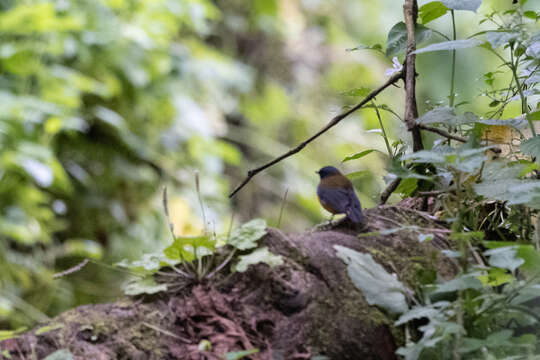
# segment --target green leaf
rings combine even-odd
[[[238,360],[243,358],[249,355],[251,355],[259,352],[259,350],[257,349],[251,349],[249,350],[240,351],[234,352],[229,352],[225,354],[225,360]]]
[[[14,330],[0,330],[0,341],[18,337],[18,335],[26,330],[26,327],[21,327]]]
[[[73,360],[73,354],[67,349],[60,349],[49,355],[42,360]]]
[[[470,112],[458,115],[457,116],[453,108],[444,106],[445,107],[437,107],[429,111],[415,121],[420,124],[442,124],[454,126],[465,124],[475,123],[479,119],[476,115]]]
[[[477,274],[464,274],[455,278],[437,286],[437,287],[434,293],[438,293],[453,292],[460,290],[471,289],[481,289],[483,285],[481,281],[477,278]]]
[[[361,290],[368,304],[379,306],[392,313],[403,313],[409,309],[404,294],[411,292],[396,277],[388,273],[381,265],[374,261],[370,254],[364,254],[343,246],[335,245],[336,255],[346,263],[349,276],[356,287]]]
[[[35,334],[38,335],[44,334],[49,332],[63,328],[65,326],[62,324],[49,324],[51,325],[42,326],[35,330]]]
[[[458,170],[471,173],[479,169],[487,158],[484,154],[485,151],[493,147],[494,146],[490,146],[479,148],[469,148],[465,145],[456,149],[446,146],[441,146],[434,148],[431,150],[423,150],[402,156],[402,160],[411,160],[418,163],[428,163],[428,162],[450,166]]]
[[[518,32],[500,31],[490,31],[486,33],[486,39],[491,45],[494,49],[502,45],[505,45],[519,38],[520,34]]]
[[[463,49],[476,47],[482,44],[483,42],[479,40],[475,39],[464,39],[460,40],[456,40],[441,42],[429,45],[423,48],[417,50],[412,53],[417,54],[438,51],[445,51]]]
[[[520,269],[529,272],[536,274],[540,272],[540,253],[531,245],[520,244],[518,245],[514,242],[492,241],[484,241],[483,244],[486,248],[491,249],[495,249],[503,247],[514,247],[517,249],[516,256],[524,260],[524,262]]]
[[[361,152],[347,157],[342,160],[342,162],[344,162],[361,158],[377,150],[373,149],[368,149],[370,150],[365,150]]]
[[[167,257],[162,251],[158,253],[147,253],[143,255],[141,259],[138,259],[133,261],[129,261],[125,259],[120,262],[115,264],[117,266],[129,269],[132,271],[138,272],[142,274],[150,274],[154,273],[163,267],[176,265],[181,262],[178,260],[173,260]]]
[[[85,257],[96,259],[101,259],[103,255],[103,248],[101,244],[95,241],[86,239],[70,239],[64,243],[64,247],[65,255]]]
[[[537,19],[537,15],[536,12],[529,10],[527,11],[525,11],[524,14],[525,17],[535,20]]]
[[[167,284],[160,284],[156,283],[153,277],[149,276],[144,278],[134,278],[130,280],[123,284],[122,289],[126,295],[133,296],[143,294],[154,294],[163,291],[167,290]]]
[[[491,161],[486,163],[482,172],[482,181],[489,181],[511,179],[517,179],[524,174],[528,173],[527,169],[532,168],[530,164],[535,165],[534,163],[526,162],[514,162],[512,163],[505,160],[500,160],[498,161]]]
[[[519,305],[530,301],[534,299],[540,299],[540,284],[530,284],[521,289],[517,295],[517,296],[513,297],[511,303],[511,304],[515,305]]]
[[[391,57],[397,55],[405,51],[407,44],[407,31],[406,26],[404,22],[399,22],[392,27],[388,34],[387,43],[386,56]],[[433,31],[430,29],[420,24],[416,24],[415,35],[416,43],[418,45],[428,40],[432,35]]]
[[[508,205],[525,204],[536,209],[540,209],[540,181],[538,180],[501,179],[500,180],[488,181],[473,185],[475,192],[479,195],[492,199],[503,201],[508,201]]]
[[[262,219],[254,219],[236,229],[231,232],[230,237],[227,241],[227,243],[240,250],[245,250],[257,247],[257,241],[261,238],[266,234],[266,221]]]
[[[345,175],[348,179],[352,180],[369,176],[373,175],[372,174],[372,172],[368,170],[362,170],[350,173],[349,173]]]
[[[477,119],[476,123],[493,126],[509,126],[517,129],[521,129],[527,126],[527,122],[525,118],[521,116],[516,118],[510,119]]]
[[[207,235],[200,235],[202,236],[186,237],[176,237],[173,243],[162,252],[171,260],[184,261],[190,261],[212,254],[215,248],[216,242]]]
[[[485,251],[484,255],[489,257],[489,265],[500,268],[507,269],[513,272],[522,265],[525,261],[517,256],[518,246],[510,246],[506,247],[501,247]]]
[[[480,6],[482,1],[480,0],[441,0],[441,1],[447,8],[455,10],[465,10],[469,11],[476,12],[477,10]]]
[[[404,178],[400,183],[396,189],[395,192],[404,196],[407,197],[411,196],[413,193],[418,187],[418,179],[416,178]]]
[[[530,113],[527,117],[527,119],[532,121],[536,121],[540,120],[540,111],[535,111],[537,112]]]
[[[402,325],[407,323],[412,320],[426,318],[431,319],[440,316],[442,309],[446,308],[451,304],[448,302],[440,302],[426,306],[416,306],[412,308],[408,311],[402,314],[399,318],[394,324],[396,326]]]
[[[540,135],[536,136],[528,139],[522,142],[520,146],[520,150],[525,154],[529,155],[536,158],[536,162],[540,164]]]
[[[448,9],[442,2],[438,1],[434,1],[425,4],[419,8],[418,13],[421,20],[422,24],[426,24],[446,14]]]
[[[284,261],[280,255],[276,255],[270,252],[267,247],[263,247],[257,249],[250,253],[246,255],[239,256],[239,260],[235,266],[234,265],[234,270],[238,272],[245,272],[249,266],[260,263],[264,263],[272,267],[282,265]]]
[[[379,44],[376,44],[372,45],[360,45],[353,48],[349,48],[345,50],[349,52],[351,51],[364,50],[371,50],[378,51],[384,54],[384,53],[382,50],[382,46]]]

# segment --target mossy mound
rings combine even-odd
[[[164,294],[144,299],[131,299],[109,304],[83,306],[69,311],[23,335],[0,343],[0,348],[13,359],[43,358],[58,349],[68,348],[76,359],[222,359],[227,352],[254,349],[260,349],[251,359],[309,359],[315,355],[325,355],[332,359],[396,359],[395,350],[402,343],[403,335],[399,329],[392,328],[393,319],[379,308],[369,305],[348,277],[345,264],[335,255],[334,245],[339,245],[370,254],[390,272],[396,273],[401,281],[414,289],[421,273],[450,277],[455,273],[455,266],[439,253],[440,249],[449,247],[446,237],[447,230],[430,216],[412,209],[396,206],[383,206],[366,211],[367,225],[361,232],[350,228],[346,221],[324,230],[316,230],[299,234],[286,234],[271,228],[262,242],[273,252],[282,255],[285,261],[283,265],[273,268],[261,264],[217,282],[197,285],[173,296]],[[432,241],[420,242],[417,235],[427,233],[434,234]],[[198,344],[207,339],[212,346],[201,349]]]

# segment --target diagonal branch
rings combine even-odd
[[[318,132],[286,153],[259,167],[248,171],[247,176],[242,183],[238,186],[230,193],[229,198],[233,197],[237,192],[241,189],[256,175],[260,172],[274,165],[282,160],[299,152],[308,144],[333,127],[351,114],[356,111],[375,98],[380,93],[388,87],[403,78],[403,72],[398,72],[392,76],[382,85],[367,95],[362,101],[352,108],[332,118],[329,123]]]
[[[457,135],[454,135],[447,132],[441,129],[436,128],[434,127],[428,126],[421,124],[416,125],[421,129],[424,130],[432,132],[447,138],[450,139],[465,143],[467,140],[464,138]]]

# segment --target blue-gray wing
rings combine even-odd
[[[345,188],[340,188],[323,186],[319,186],[317,189],[318,196],[322,203],[331,208],[334,209],[335,213],[347,213],[347,210],[349,207],[351,199],[349,190]]]

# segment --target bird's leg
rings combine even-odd
[[[330,225],[331,225],[335,216],[335,214],[331,214],[331,216],[329,220],[328,221]]]

